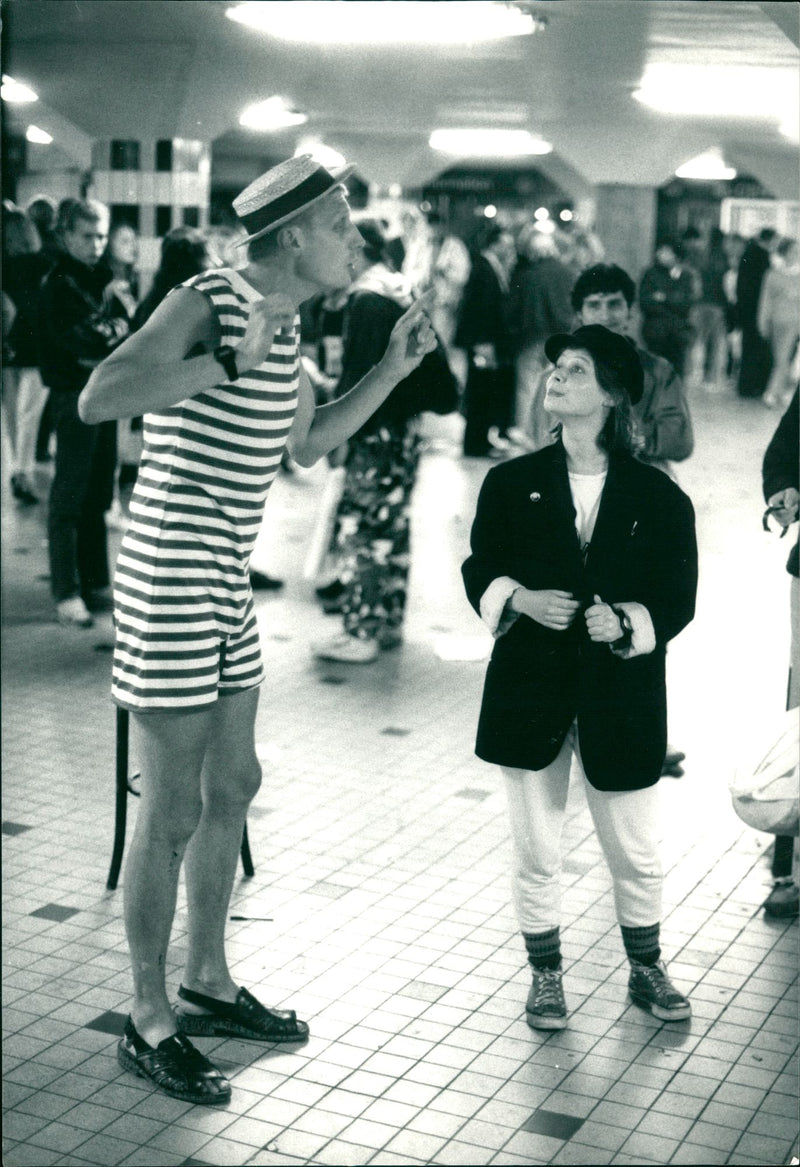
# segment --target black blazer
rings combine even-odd
[[[581,612],[567,631],[555,632],[522,615],[496,642],[486,677],[475,751],[485,761],[530,770],[542,769],[554,760],[576,715],[582,756],[588,780],[598,790],[627,790],[648,787],[659,779],[666,747],[665,647],[694,616],[697,575],[697,556],[693,507],[688,497],[662,472],[624,453],[612,454],[592,541],[585,562],[579,544],[563,446],[559,443],[492,468],[483,482],[471,535],[472,553],[461,567],[468,597],[477,612],[483,595],[493,579],[507,575],[529,589],[566,589],[588,607],[597,593],[606,602],[638,601],[648,609],[656,633],[656,649],[649,654],[622,660],[607,645],[590,642]]]

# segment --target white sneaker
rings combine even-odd
[[[314,654],[318,659],[335,661],[347,663],[371,663],[378,657],[380,650],[378,642],[373,639],[362,639],[345,634],[341,634],[329,640],[312,645]]]
[[[57,603],[57,613],[59,623],[82,628],[88,628],[93,626],[94,622],[93,618],[81,597],[75,596]]]

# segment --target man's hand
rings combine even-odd
[[[291,329],[295,317],[296,307],[291,299],[283,293],[272,293],[252,304],[244,336],[241,341],[235,348],[237,367],[240,374],[256,367],[265,361],[277,332],[282,329]]]
[[[428,314],[435,300],[435,293],[431,288],[418,298],[407,311],[396,323],[392,331],[387,348],[379,364],[393,375],[396,383],[408,376],[421,362],[425,355],[436,348],[437,339]]]
[[[543,626],[556,631],[564,631],[571,625],[580,607],[580,603],[572,597],[572,593],[555,589],[531,590],[521,587],[513,593],[511,600],[511,609],[527,616]]]
[[[621,638],[624,633],[620,620],[609,605],[603,602],[599,596],[594,595],[594,604],[588,607],[585,612],[586,627],[590,639],[596,643],[613,643]]]
[[[788,487],[769,498],[768,505],[773,516],[780,526],[785,529],[798,520],[798,513],[800,506],[800,493],[793,487]]]

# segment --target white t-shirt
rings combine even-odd
[[[586,554],[593,534],[603,489],[607,475],[607,470],[597,474],[580,474],[569,472],[569,482],[573,501],[576,511],[576,526],[582,553]]]

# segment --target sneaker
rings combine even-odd
[[[83,628],[93,627],[94,620],[81,597],[77,596],[61,601],[57,605],[58,623]]]
[[[800,905],[800,887],[790,879],[777,881],[763,906],[766,915],[772,918],[793,918],[798,916]]]
[[[93,589],[84,596],[84,603],[89,613],[95,614],[106,613],[113,610],[113,594],[110,587],[103,587],[105,588]]]
[[[11,476],[11,487],[14,498],[23,505],[28,506],[37,504],[40,500],[31,487],[26,475],[22,473],[18,473]]]
[[[679,1021],[688,1019],[691,1015],[691,1006],[689,1001],[673,986],[668,977],[664,963],[660,961],[654,965],[645,965],[632,960],[628,987],[631,998],[634,1002],[647,1009],[657,1018],[664,1021]]]
[[[249,576],[251,587],[255,590],[271,590],[273,591],[282,589],[285,581],[254,569],[250,569]]]
[[[346,634],[342,634],[328,641],[319,643],[313,646],[314,655],[319,659],[349,663],[371,663],[379,656],[380,648],[376,639],[363,639]]]
[[[530,1028],[537,1029],[557,1030],[565,1028],[567,1024],[567,1012],[562,983],[563,972],[560,967],[553,970],[532,968],[533,979],[526,1003],[526,1021]]]

